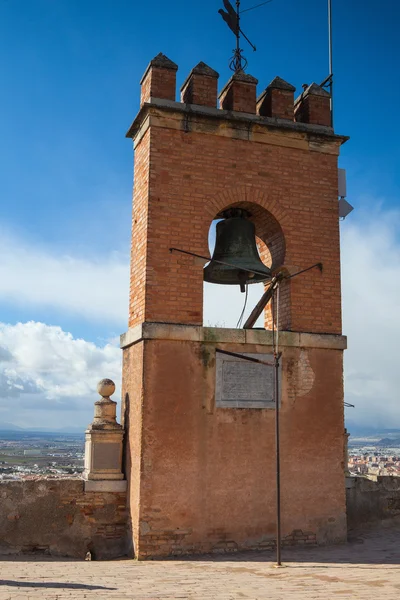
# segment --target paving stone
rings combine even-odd
[[[48,557],[3,557],[0,584],[0,600],[91,600],[211,600],[323,600],[334,598],[357,600],[374,600],[378,598],[398,600],[400,591],[400,524],[389,528],[381,528],[352,536],[352,542],[344,546],[285,548],[283,552],[284,568],[275,568],[272,552],[215,556],[194,560],[174,560],[139,562],[127,560],[96,562],[78,561]]]

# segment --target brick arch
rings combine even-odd
[[[205,200],[204,209],[212,218],[226,207],[244,201],[259,205],[270,212],[280,224],[284,231],[287,219],[286,212],[282,207],[277,198],[272,198],[265,189],[260,187],[250,184],[248,185],[241,185],[228,188],[214,196],[210,196]]]
[[[286,248],[284,230],[285,220],[285,213],[277,200],[271,200],[264,190],[251,186],[239,186],[225,191],[208,200],[205,206],[206,213],[212,220],[218,217],[222,211],[232,207],[244,208],[249,211],[251,215],[250,219],[254,222],[256,229],[256,235],[261,242],[259,248],[261,259],[274,270],[280,268],[284,263]],[[207,227],[206,240],[208,234],[209,222]]]
[[[206,229],[204,237],[208,249],[208,233],[212,220],[218,218],[224,210],[234,207],[246,209],[251,215],[250,219],[254,222],[256,229],[257,244],[261,260],[274,271],[281,270],[285,263],[286,245],[284,232],[287,221],[285,212],[277,200],[272,200],[264,190],[251,186],[239,186],[223,192],[208,200],[205,206],[206,221],[205,225]],[[281,282],[280,289],[279,314],[279,325],[281,329],[291,329],[291,291],[290,280]],[[272,324],[271,303],[264,309],[264,322],[266,329],[271,329]]]

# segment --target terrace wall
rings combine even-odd
[[[361,528],[367,524],[391,519],[400,516],[400,477],[379,476],[376,482],[363,477],[347,477],[346,482],[347,516],[348,530]]]
[[[126,493],[106,492],[85,492],[83,479],[39,479],[39,480],[7,481],[0,482],[0,554],[36,553],[83,558],[90,551],[93,559],[111,559],[127,554],[128,546],[126,502]]]

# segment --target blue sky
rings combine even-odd
[[[0,268],[0,321],[9,325],[29,321],[40,322],[101,346],[127,328],[127,279],[125,275],[130,239],[132,172],[132,147],[125,134],[138,109],[140,79],[150,59],[161,51],[178,64],[178,88],[194,65],[202,60],[220,73],[220,86],[230,77],[228,63],[234,43],[233,36],[217,12],[223,0],[138,3],[124,0],[0,0],[0,67],[1,79],[0,110],[0,233],[3,264]],[[347,169],[349,201],[357,208],[342,226],[344,238],[343,260],[350,265],[368,230],[372,236],[387,243],[395,275],[399,238],[398,198],[400,189],[399,110],[400,82],[398,75],[400,6],[396,0],[333,0],[335,99],[335,130],[352,138],[343,148],[339,165]],[[249,65],[247,71],[259,79],[259,93],[278,74],[301,90],[302,83],[320,82],[328,75],[327,29],[327,0],[275,0],[267,5],[243,15],[242,27],[258,48],[255,53],[243,42]],[[347,309],[355,295],[359,304],[365,301],[359,290],[370,282],[366,277],[354,292],[348,284],[344,296],[345,324],[354,338],[362,334],[351,326],[360,311]],[[383,283],[395,303],[397,291],[387,280]],[[248,0],[242,2],[242,10],[259,2]],[[359,271],[366,254],[353,267]],[[378,307],[372,323],[381,319]],[[359,234],[360,244],[351,246]],[[389,260],[382,256],[385,268]]]

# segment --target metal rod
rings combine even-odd
[[[172,247],[168,249],[171,253],[175,251],[181,253],[198,258],[205,260],[208,262],[212,260],[213,262],[238,269],[240,268],[237,265],[214,259],[188,251]],[[265,279],[265,273],[260,272],[253,269],[247,269],[246,267],[246,272],[262,275]]]
[[[267,0],[261,3],[251,7],[247,9],[242,10],[241,13],[242,14],[249,11],[256,9],[259,7],[263,6],[268,3],[272,2],[274,0]]]
[[[256,52],[256,48],[255,46],[244,33],[240,28],[239,30],[240,32],[252,48],[254,52],[255,50]]]
[[[274,367],[275,363],[262,360],[251,357],[245,356],[244,355],[228,351],[222,350],[218,348],[216,348],[216,352],[219,353],[231,356],[245,360],[261,364],[272,367]]]
[[[333,113],[333,53],[332,30],[332,0],[328,0],[328,26],[329,48],[329,71],[330,77],[329,82],[330,98],[331,120],[331,127],[333,128],[334,124]]]
[[[240,0],[236,0],[237,21],[237,27],[236,44],[236,48],[237,56],[241,57],[240,56],[240,31],[241,33],[240,26]],[[241,61],[240,63],[240,70],[241,68]]]
[[[279,317],[280,297],[280,288],[278,283],[276,286],[276,291],[275,295],[276,299],[276,354],[279,354],[279,333],[280,329],[279,324],[280,326]]]
[[[271,298],[275,288],[275,284],[283,279],[290,279],[295,277],[316,267],[322,272],[322,263],[317,263],[307,268],[293,274],[284,276],[282,273],[279,273],[272,279],[268,288],[264,293],[244,324],[243,329],[251,329],[254,325]]]
[[[279,395],[279,358],[276,356],[275,363],[274,375],[275,383],[275,411],[276,419],[275,417],[276,443],[276,501],[277,505],[276,516],[277,536],[276,545],[277,543],[276,552],[276,561],[278,566],[282,565],[281,558],[281,501],[280,478],[280,426]]]
[[[295,273],[294,274],[285,276],[284,279],[290,279],[295,277],[314,268],[318,267],[321,272],[322,272],[323,268],[323,265],[320,261],[319,263],[315,263],[315,264],[310,266]]]
[[[332,75],[331,74],[329,75],[321,82],[320,87],[324,87],[329,83],[332,78]]]
[[[274,361],[275,365],[274,372],[274,385],[275,407],[275,428],[276,462],[276,562],[277,566],[281,566],[281,500],[280,477],[280,427],[279,394],[279,360],[280,356],[277,351],[277,347],[275,343],[275,309],[276,299],[275,294],[272,297],[272,318],[273,340]],[[279,327],[278,322],[276,327]]]

